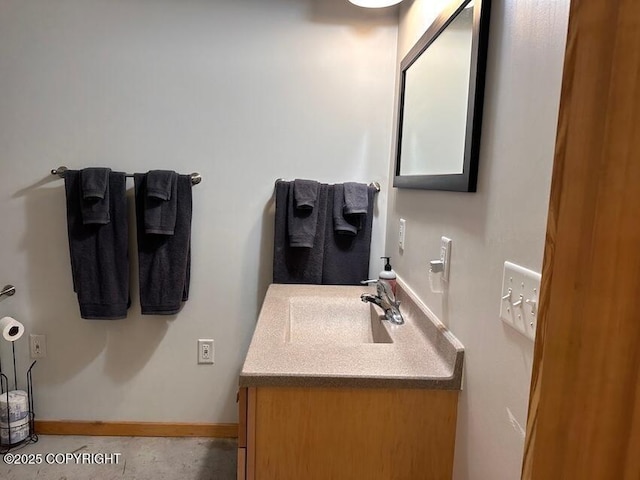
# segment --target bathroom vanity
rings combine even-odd
[[[360,300],[361,293],[374,291],[371,287],[272,284],[267,293],[239,380],[239,419],[238,478],[250,480],[279,479],[404,479],[411,478],[450,479],[452,471],[458,394],[462,381],[463,345],[399,282],[398,293],[405,324],[391,325],[378,308]]]

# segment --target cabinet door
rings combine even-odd
[[[240,388],[238,392],[238,411],[239,419],[238,442],[238,448],[246,448],[247,430],[247,388]]]
[[[237,448],[237,480],[246,480],[246,448]]]
[[[255,476],[255,420],[256,388],[240,388],[238,394],[239,423],[238,434],[238,463],[237,476],[238,480],[254,480]]]
[[[330,479],[353,480],[399,480],[425,478],[432,480],[450,480],[452,475],[458,391],[441,390],[258,387],[253,415],[249,398],[249,430],[247,456],[247,473],[253,472],[255,480],[325,480]]]

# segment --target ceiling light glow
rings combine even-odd
[[[353,4],[361,7],[370,8],[381,8],[390,6],[395,5],[401,2],[403,0],[348,0]]]

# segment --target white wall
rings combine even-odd
[[[28,0],[0,0],[0,284],[14,283],[17,295],[0,301],[0,316],[11,315],[25,323],[29,333],[47,334],[49,356],[35,366],[35,405],[39,419],[236,422],[235,394],[238,374],[271,273],[272,223],[271,197],[275,178],[314,178],[329,182],[350,180],[386,182],[392,125],[398,9],[370,12],[337,0],[153,0]],[[193,262],[190,300],[177,318],[141,317],[135,288],[129,318],[118,322],[80,320],[71,281],[66,231],[63,181],[47,174],[59,164],[74,168],[101,165],[136,173],[157,167],[201,173],[205,181],[194,189]],[[383,251],[387,189],[378,196],[371,271],[378,272]],[[196,366],[196,339],[214,337],[217,363],[213,366]],[[27,341],[17,343],[21,369],[27,363]],[[3,361],[8,362],[8,344],[1,344]]]
[[[397,272],[465,345],[465,379],[459,407],[454,477],[459,480],[511,480],[520,476],[531,368],[533,343],[499,321],[499,311],[503,261],[510,260],[537,271],[541,269],[568,14],[568,0],[493,0],[492,8],[486,92],[477,194],[389,189],[389,207],[387,229],[387,246]],[[400,60],[433,20],[439,10],[449,0],[417,0],[402,3],[398,47]],[[428,260],[439,257],[439,239],[443,234],[453,239],[451,275],[448,293],[432,294],[428,284]],[[403,255],[396,248],[400,217],[406,219],[406,246]]]

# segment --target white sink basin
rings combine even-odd
[[[317,296],[303,296],[290,298],[289,318],[285,341],[294,344],[315,344],[354,345],[378,343],[392,343],[392,339],[383,324],[380,316],[371,308],[370,304],[362,302],[359,297],[340,297],[330,298]]]

